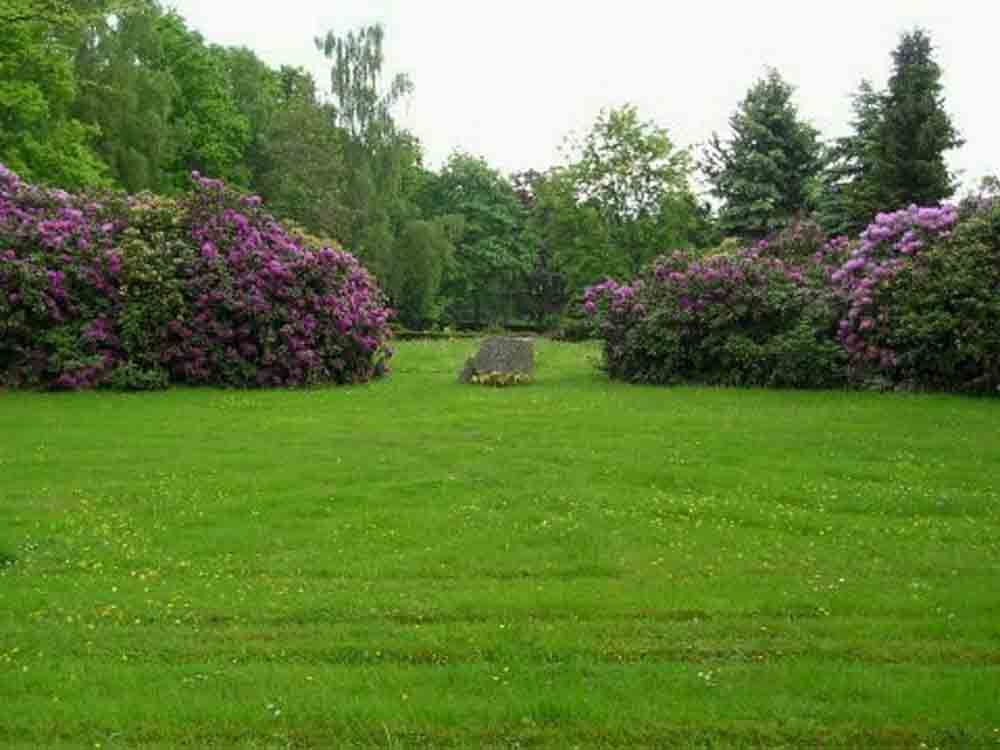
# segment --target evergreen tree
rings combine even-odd
[[[866,80],[854,97],[853,133],[837,142],[824,177],[819,203],[818,218],[826,230],[833,233],[854,234],[863,229],[879,211],[893,210],[913,204],[933,205],[954,195],[956,184],[944,158],[944,153],[963,144],[945,109],[940,68],[934,60],[932,43],[926,32],[918,30],[904,35],[893,55],[894,66],[887,91],[878,91]]]
[[[854,115],[852,135],[837,140],[829,151],[816,198],[816,220],[829,235],[854,235],[863,229],[884,204],[876,173],[879,163],[878,156],[885,97],[867,81],[863,81],[852,100]]]
[[[894,67],[885,98],[878,154],[879,161],[871,177],[877,181],[887,209],[911,204],[932,205],[952,196],[956,187],[954,176],[950,173],[944,158],[945,151],[962,146],[963,142],[945,109],[940,66],[933,60],[933,48],[929,36],[921,29],[904,35],[893,55]]]
[[[800,120],[792,98],[794,90],[774,69],[753,86],[730,119],[732,139],[724,143],[715,133],[705,151],[702,167],[712,186],[712,193],[723,202],[719,216],[721,228],[725,233],[745,238],[762,237],[784,226],[807,208],[810,183],[820,171],[822,150],[817,131],[809,124]]]

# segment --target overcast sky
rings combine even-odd
[[[422,141],[432,166],[457,148],[482,156],[505,172],[530,168],[543,169],[559,161],[559,146],[570,132],[584,131],[603,107],[633,102],[644,116],[667,128],[678,145],[693,146],[704,142],[714,130],[726,133],[728,117],[753,81],[772,65],[797,87],[799,111],[829,138],[847,133],[851,116],[849,97],[864,77],[883,87],[900,33],[920,25],[931,33],[943,71],[948,107],[968,144],[950,156],[953,167],[963,171],[967,186],[1000,169],[1000,98],[996,82],[996,33],[1000,25],[1000,4],[992,0],[843,0],[833,3],[774,0],[707,0],[672,3],[655,0],[503,0],[284,0],[258,3],[245,0],[166,0],[212,43],[249,46],[268,63],[302,65],[314,72],[321,87],[328,88],[328,67],[311,40],[331,29],[339,33],[379,20],[385,25],[388,67],[411,75],[417,90],[399,117]]]

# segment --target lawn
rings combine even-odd
[[[487,748],[1000,747],[1000,401],[937,396],[646,388],[609,383],[594,366],[596,348],[540,342],[536,384],[501,391],[455,384],[455,376],[473,343],[400,343],[392,377],[371,386],[287,392],[185,390],[147,395],[0,393],[0,748]]]

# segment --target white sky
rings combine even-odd
[[[828,138],[846,134],[851,116],[849,97],[864,76],[883,87],[900,33],[919,25],[930,31],[943,69],[947,106],[968,144],[950,158],[968,186],[1000,168],[1000,97],[996,83],[996,31],[1000,26],[1000,3],[990,0],[842,0],[836,4],[805,0],[703,0],[699,2],[561,0],[391,0],[166,0],[212,43],[249,46],[268,63],[302,65],[313,71],[321,88],[328,88],[328,66],[311,41],[329,29],[341,33],[377,20],[385,24],[388,68],[408,72],[415,81],[416,93],[399,117],[423,141],[430,165],[437,166],[454,148],[480,155],[505,172],[529,168],[543,169],[559,161],[559,147],[570,131],[585,131],[602,107],[632,102],[643,116],[667,128],[679,146],[703,143],[714,129],[726,133],[728,118],[753,81],[771,64],[796,86],[800,112]]]

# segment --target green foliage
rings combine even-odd
[[[348,131],[351,136],[369,145],[391,134],[396,129],[392,111],[401,100],[413,92],[414,86],[409,77],[401,73],[396,75],[383,87],[382,80],[385,59],[383,50],[385,34],[382,24],[374,24],[340,37],[331,32],[315,41],[316,47],[332,62],[331,75],[331,92],[337,102],[336,116],[339,125]]]
[[[347,206],[348,170],[343,133],[330,125],[332,114],[329,108],[318,103],[313,92],[292,89],[289,96],[282,95],[279,108],[271,116],[266,134],[261,140],[259,164],[255,176],[255,186],[276,214],[293,220],[314,233],[346,242],[351,238],[350,210]]]
[[[638,273],[644,264],[663,251],[700,245],[704,239],[705,215],[690,189],[689,180],[693,167],[689,153],[675,147],[666,130],[649,121],[642,121],[635,106],[628,105],[602,112],[586,135],[570,145],[574,156],[568,170],[577,202],[594,209],[605,226],[612,248],[623,255],[622,261],[631,274]]]
[[[384,84],[384,29],[376,24],[342,36],[331,33],[315,40],[316,47],[332,62],[330,80],[334,106],[330,114],[343,133],[343,155],[346,168],[341,217],[337,237],[358,254],[379,277],[385,276],[390,271],[396,241],[405,222],[415,218],[408,188],[417,183],[411,173],[420,170],[421,154],[419,144],[413,137],[397,128],[392,110],[414,90],[411,79],[400,73]]]
[[[571,170],[556,168],[537,179],[534,189],[536,201],[531,220],[536,232],[550,250],[552,258],[551,266],[566,276],[567,288],[577,292],[607,276],[628,276],[628,264],[625,254],[614,244],[610,227],[596,207],[580,202]]]
[[[146,369],[133,362],[128,362],[112,371],[109,381],[109,387],[115,390],[140,392],[166,390],[170,385],[169,373],[163,368],[150,368]]]
[[[100,134],[96,145],[118,185],[130,191],[178,192],[186,186],[191,172],[195,170],[222,177],[242,187],[249,187],[261,168],[263,141],[277,103],[279,76],[248,50],[211,47],[174,12],[165,12],[157,0],[131,0],[112,14],[108,8],[91,15],[76,52],[76,70],[81,82],[73,111]]]
[[[280,94],[280,72],[270,67],[251,50],[244,47],[225,48],[213,45],[211,50],[218,60],[223,71],[228,91],[236,108],[247,124],[247,134],[243,157],[243,165],[246,175],[245,186],[256,187],[259,174],[263,171],[265,164],[265,151],[273,117],[281,105]]]
[[[160,36],[167,64],[180,92],[172,112],[171,121],[180,136],[176,154],[170,168],[177,190],[185,186],[192,170],[224,179],[240,187],[249,187],[250,177],[245,160],[251,137],[249,120],[239,109],[226,74],[226,54],[218,48],[209,48],[198,33],[188,29],[181,17],[169,12],[160,19]]]
[[[514,291],[522,286],[525,275],[531,270],[535,249],[526,239],[528,216],[510,181],[480,158],[462,153],[454,153],[438,175],[427,175],[420,194],[420,205],[426,215],[457,218],[461,232],[456,240],[454,257],[446,267],[441,291],[449,302],[446,314],[450,320],[478,324],[502,321],[510,317]]]
[[[698,203],[689,183],[692,166],[688,152],[675,147],[666,130],[649,121],[642,120],[635,106],[627,106],[602,112],[586,135],[568,142],[569,163],[542,174],[528,175],[522,188],[531,212],[529,230],[546,251],[541,271],[562,275],[567,294],[580,294],[588,286],[608,276],[629,276],[637,273],[646,262],[668,249],[705,247],[716,240],[708,207]]]
[[[583,314],[582,305],[579,299],[575,299],[571,303],[560,321],[555,337],[560,341],[573,342],[581,342],[595,340],[599,338],[598,328],[594,320]]]
[[[440,290],[445,268],[451,263],[455,250],[448,227],[444,221],[415,220],[407,223],[394,247],[395,256],[389,266],[389,272],[381,277],[401,323],[411,329],[420,329],[437,321],[440,315]]]
[[[168,170],[177,158],[177,149],[183,136],[172,116],[182,92],[172,72],[164,47],[161,32],[163,13],[155,2],[144,0],[130,5],[127,10],[114,16],[96,15],[89,24],[76,56],[76,68],[80,81],[79,94],[73,106],[77,116],[97,129],[96,149],[109,168],[116,183],[130,192],[150,191],[165,192],[173,190],[182,179]]]
[[[85,22],[77,4],[60,0],[0,0],[0,157],[0,162],[31,180],[71,189],[106,184],[105,167],[93,150],[92,143],[97,131],[73,116],[72,107],[77,91],[77,82],[73,64],[74,47]]]
[[[725,233],[745,239],[758,239],[782,228],[808,209],[810,184],[819,172],[821,165],[821,146],[816,129],[799,119],[798,110],[792,100],[794,89],[773,68],[765,77],[755,83],[730,119],[731,139],[725,143],[715,133],[704,153],[702,167],[712,186],[712,193],[723,202],[719,216],[720,229]]]
[[[863,81],[852,99],[854,114],[853,133],[836,141],[826,154],[824,171],[814,184],[814,200],[817,220],[828,234],[836,236],[852,236],[858,234],[872,220],[876,213],[886,207],[877,171],[879,162],[880,134],[884,103],[882,94],[875,90],[869,81]]]
[[[954,179],[944,160],[944,153],[964,144],[944,107],[940,68],[934,59],[931,40],[925,32],[918,30],[904,35],[893,55],[893,72],[885,95],[879,154],[882,161],[877,171],[886,206],[932,205],[951,196],[955,188]]]

